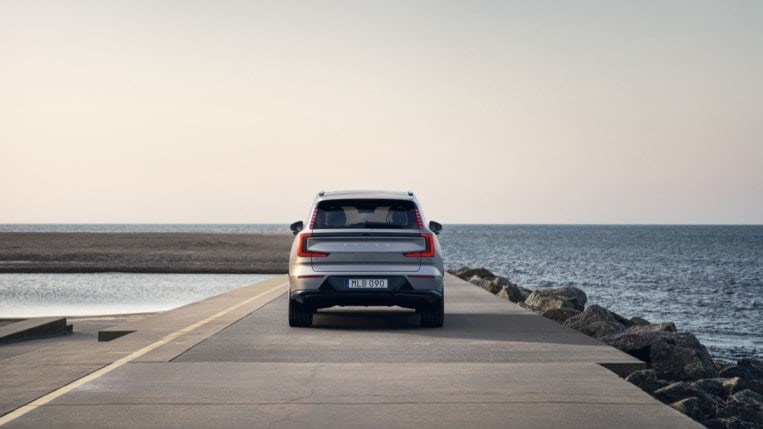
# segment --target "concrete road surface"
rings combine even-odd
[[[599,364],[617,368],[637,367],[641,362],[617,350],[521,308],[451,276],[446,281],[446,325],[440,329],[421,329],[415,312],[399,309],[331,309],[316,315],[314,328],[288,328],[287,320],[286,276],[279,277],[166,313],[131,322],[118,328],[134,332],[112,341],[69,344],[63,340],[0,359],[0,383],[6,399],[0,399],[5,415],[0,421],[4,428],[76,427],[135,428],[323,428],[352,427],[375,428],[538,428],[561,427],[592,428],[700,428],[699,424],[662,404]]]

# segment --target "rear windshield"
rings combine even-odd
[[[418,225],[414,202],[402,200],[353,200],[337,200],[323,201],[319,203],[315,217],[314,229],[336,229],[359,228],[382,229],[418,229]]]

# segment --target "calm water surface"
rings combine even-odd
[[[483,266],[530,289],[570,285],[581,288],[589,296],[589,302],[602,305],[625,316],[640,316],[654,322],[674,321],[679,329],[694,332],[716,357],[733,358],[748,356],[763,358],[763,226],[592,226],[454,225],[444,230],[440,239],[449,267],[470,266]]]
[[[151,312],[164,311],[268,279],[269,275],[185,274],[145,274],[123,273],[61,274],[0,274],[0,318],[5,317],[78,316]]]
[[[603,305],[625,316],[640,316],[654,322],[674,321],[680,329],[694,332],[717,358],[763,357],[763,226],[577,226],[531,225],[446,225],[440,236],[447,267],[483,266],[527,288],[539,288],[572,285],[585,290],[590,302]],[[0,276],[0,316],[15,311],[55,312],[69,315],[73,311],[102,313],[166,309],[259,281],[257,276],[136,274],[20,274]],[[223,233],[289,233],[287,224],[252,225],[242,224],[208,225],[0,225],[0,231],[57,232],[200,232]]]

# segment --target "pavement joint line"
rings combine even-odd
[[[260,298],[288,285],[288,282],[284,282],[266,291],[238,303],[202,320],[167,335],[161,339],[105,366],[91,373],[53,391],[43,396],[0,417],[0,426],[7,424],[42,406],[91,381],[95,380],[108,373],[142,356],[147,353],[172,341],[183,335],[187,334],[210,322],[227,314],[236,309]]]
[[[541,404],[556,405],[607,405],[642,407],[653,407],[654,403],[628,403],[608,401],[593,402],[589,401],[570,401],[556,400],[550,401],[544,400],[530,401],[532,400],[516,401],[507,400],[505,401],[449,401],[387,402],[305,402],[275,401],[243,402],[230,403],[208,402],[163,402],[159,401],[130,403],[71,403],[48,405],[52,407],[129,407],[152,406],[220,406],[228,407],[243,406],[340,406],[393,405],[415,405],[419,406],[432,405],[479,405],[483,404],[496,405],[537,405]]]

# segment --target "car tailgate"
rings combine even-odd
[[[351,232],[315,232],[307,240],[306,246],[308,252],[324,253],[329,255],[318,257],[311,257],[312,268],[318,272],[415,272],[420,269],[421,258],[417,256],[405,256],[405,253],[420,252],[426,249],[426,242],[420,233],[402,232]]]

